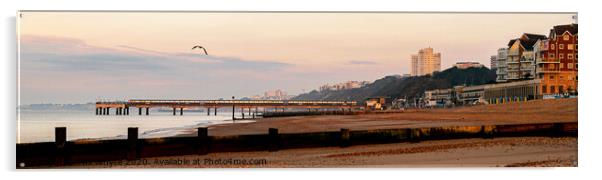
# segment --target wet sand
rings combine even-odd
[[[479,139],[480,138],[433,141],[425,141],[417,143],[401,143],[353,146],[344,148],[334,147],[299,149],[282,150],[275,152],[262,151],[252,152],[215,153],[205,155],[194,155],[148,158],[143,159],[147,164],[135,164],[125,165],[121,162],[113,162],[109,165],[85,165],[79,164],[66,167],[67,168],[243,168],[271,168],[294,167],[310,167],[314,168],[329,167],[333,168],[340,167],[572,167],[577,166],[577,138],[571,137],[554,138],[548,137],[517,137],[511,138]],[[195,165],[195,160],[199,160]]]
[[[410,110],[399,113],[348,115],[332,115],[288,117],[257,119],[256,122],[236,124],[220,124],[209,127],[209,136],[218,136],[248,134],[267,134],[269,128],[278,128],[280,133],[320,132],[327,131],[338,131],[342,128],[347,128],[351,130],[363,130],[397,128],[434,127],[447,126],[464,126],[477,125],[510,124],[540,123],[557,122],[577,122],[577,99],[555,99],[551,100],[538,100],[525,102],[452,108],[444,109],[432,109]],[[196,136],[196,129],[191,129],[189,133],[181,136]]]

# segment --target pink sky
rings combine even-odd
[[[442,54],[442,68],[448,68],[457,61],[477,61],[489,66],[489,57],[510,40],[525,32],[547,35],[553,25],[572,23],[571,14],[538,14],[416,13],[154,13],[82,12],[23,12],[18,24],[21,52],[21,100],[24,104],[48,102],[63,103],[91,102],[98,98],[179,98],[212,99],[235,95],[239,97],[260,94],[267,89],[283,89],[293,95],[314,89],[322,84],[350,80],[373,80],[389,75],[409,73],[409,56],[424,47],[431,47]],[[193,45],[203,45],[211,56],[203,56],[190,49]]]

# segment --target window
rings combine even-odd
[[[567,58],[569,59],[573,59],[573,54],[567,54]]]
[[[555,49],[555,45],[553,44],[551,44],[550,47],[550,49],[554,50]]]
[[[565,35],[567,34],[563,35],[563,39],[564,41],[568,41],[570,37],[568,36],[570,35]]]
[[[564,79],[564,76],[559,76],[559,79],[562,80]]]
[[[568,44],[567,47],[568,50],[573,50],[574,49],[574,45],[572,44]]]
[[[564,49],[564,44],[560,44],[558,45],[559,49]]]
[[[550,93],[555,93],[555,86],[550,86]]]
[[[549,64],[549,68],[552,69],[556,68],[555,67],[555,65],[553,64]]]
[[[573,69],[573,63],[567,63],[567,68],[569,69]]]
[[[549,54],[549,56],[552,60],[553,59],[555,58],[555,54]]]
[[[564,93],[564,89],[562,85],[561,85],[557,88],[559,89],[559,93]]]
[[[554,79],[554,76],[552,75],[551,74],[550,79]],[[551,87],[553,87],[552,85]]]
[[[547,93],[547,86],[543,85],[542,88],[542,93]]]
[[[564,54],[559,54],[559,59],[564,59]]]
[[[564,68],[564,63],[560,63],[559,66],[560,69]],[[561,79],[562,79],[562,78],[561,77]]]

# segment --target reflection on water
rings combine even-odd
[[[20,118],[17,123],[18,127],[17,132],[17,143],[46,142],[54,142],[54,127],[67,127],[67,139],[71,140],[91,138],[116,139],[125,139],[127,135],[127,127],[139,127],[140,138],[166,137],[184,133],[198,127],[204,127],[212,124],[233,123],[231,120],[231,113],[220,113],[216,116],[207,116],[206,113],[198,112],[184,112],[183,116],[173,116],[171,112],[151,112],[150,116],[134,114],[130,112],[130,116],[118,116],[114,115],[104,116],[97,116],[94,111],[64,110],[60,111],[38,110],[22,110],[19,114]],[[250,122],[248,121],[235,121],[238,123]]]

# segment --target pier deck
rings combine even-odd
[[[248,109],[249,115],[253,108],[257,112],[261,107],[264,112],[267,109],[280,110],[284,111],[291,108],[300,109],[308,109],[309,111],[321,109],[336,109],[344,111],[346,109],[351,110],[358,107],[356,101],[332,101],[310,100],[172,100],[150,99],[133,99],[126,101],[112,101],[108,102],[104,101],[100,101],[96,102],[96,115],[109,115],[111,108],[115,108],[115,115],[129,115],[129,111],[130,107],[138,108],[139,115],[143,115],[143,110],[147,110],[144,114],[149,115],[149,109],[158,107],[169,108],[173,108],[174,115],[176,115],[176,110],[180,109],[180,115],[182,115],[184,109],[199,108],[207,108],[208,116],[212,108],[215,110],[214,114],[217,114],[217,108],[229,107],[233,108],[233,112],[237,108]]]

